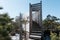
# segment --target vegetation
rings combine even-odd
[[[50,38],[51,36],[51,40],[57,40],[57,34],[55,33],[51,33]]]
[[[12,26],[12,22],[13,18],[10,18],[8,14],[6,13],[4,14],[0,14],[0,40],[11,40],[11,39],[9,35],[9,34],[12,30],[13,24]]]
[[[59,21],[60,19],[54,16],[48,15],[47,15],[46,19],[43,20],[43,25],[45,29],[49,30],[49,28],[51,32],[50,33],[51,40],[60,40],[59,37],[60,39],[59,29],[60,31],[60,25]]]
[[[43,26],[47,29],[55,29],[60,25],[58,21],[60,20],[60,19],[54,16],[48,15],[47,14],[47,18],[43,20]]]

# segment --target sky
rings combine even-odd
[[[0,13],[8,13],[10,17],[15,18],[17,17],[15,16],[19,16],[20,12],[21,13],[26,16],[29,15],[29,3],[34,4],[35,3],[39,3],[41,1],[39,0],[0,0],[0,6],[4,8],[1,10],[0,9]],[[59,15],[60,17],[59,13],[60,15],[60,7],[59,3],[60,5],[60,0],[42,0],[42,13],[43,17],[42,15],[43,19],[49,14],[53,15],[59,18],[60,18]]]

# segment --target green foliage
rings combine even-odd
[[[59,19],[60,21],[60,19],[54,16],[48,15],[47,15],[46,19],[43,20],[43,26],[47,28],[47,29],[50,28],[57,28],[58,25],[60,25],[58,21]]]
[[[57,34],[55,33],[51,33],[50,38],[51,36],[51,40],[57,40]]]
[[[60,25],[56,27],[58,28],[56,29],[60,30]]]
[[[9,33],[12,29],[13,25],[12,27],[13,24],[11,23],[13,18],[10,18],[8,14],[6,13],[4,14],[0,14],[0,40],[11,40],[10,36],[9,38]]]
[[[5,40],[11,40],[11,39],[8,35],[7,37],[6,35]]]
[[[60,25],[59,21],[60,19],[54,16],[48,15],[47,15],[46,19],[43,20],[43,25],[46,29],[50,30],[48,29],[56,29],[51,31],[59,30],[60,30]],[[57,36],[57,33],[53,33],[51,32],[51,36],[50,34],[51,40],[60,40],[60,36]]]

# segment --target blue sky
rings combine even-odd
[[[60,18],[60,0],[43,0],[43,8],[42,6],[43,14],[43,18],[47,17],[45,16],[49,14],[50,14],[55,16],[59,18]]]
[[[39,0],[0,0],[0,6],[4,7],[3,8],[3,10],[0,10],[0,12],[4,12],[2,13],[8,12],[8,13],[10,16],[11,17],[15,18],[17,15],[18,17],[20,12],[25,15],[28,15],[29,13],[29,3],[35,4],[33,3],[39,3],[41,1]],[[42,0],[43,5],[42,3],[42,9],[43,19],[49,14],[53,15],[59,18],[60,18],[59,15],[60,17],[59,13],[60,15],[60,0]]]

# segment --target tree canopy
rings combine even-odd
[[[47,29],[56,29],[57,27],[58,25],[59,27],[59,22],[58,22],[60,19],[54,16],[48,15],[47,16],[43,21],[43,26]]]
[[[9,36],[9,32],[10,32],[13,26],[12,23],[13,18],[9,18],[11,17],[6,13],[2,14],[0,14],[0,40],[11,40]]]

